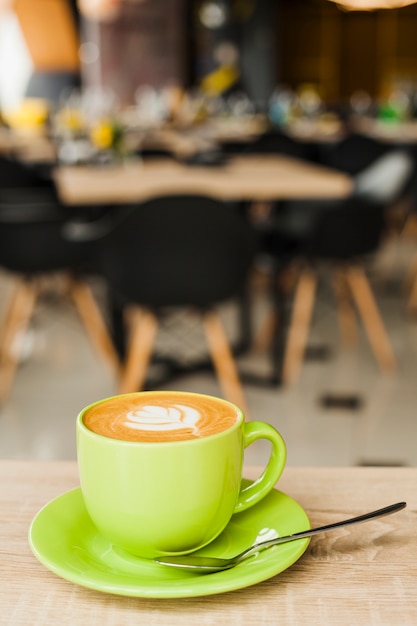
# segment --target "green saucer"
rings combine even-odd
[[[280,573],[296,562],[308,547],[309,539],[301,539],[268,549],[248,559],[232,569],[210,575],[199,575],[169,568],[149,560],[135,557],[115,547],[99,534],[85,508],[81,490],[78,488],[65,493],[53,500],[40,510],[32,522],[29,532],[29,544],[34,554],[43,565],[62,578],[85,587],[118,595],[154,598],[196,597],[226,592],[250,586]],[[244,512],[234,515],[226,529],[213,543],[196,553],[203,555],[221,557],[230,557],[258,541],[289,534],[310,528],[309,518],[300,505],[280,491],[274,490],[258,504]]]

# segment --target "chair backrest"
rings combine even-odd
[[[372,253],[378,249],[385,226],[385,215],[383,206],[365,199],[350,198],[344,201],[326,204],[316,213],[309,236],[303,244],[303,255],[311,259],[352,260],[357,257]]]
[[[292,157],[308,160],[315,160],[315,149],[312,144],[306,141],[302,141],[292,137],[280,129],[276,129],[271,131],[266,132],[258,137],[251,143],[246,148],[245,152],[257,154],[283,154]]]
[[[392,148],[386,143],[360,133],[352,132],[338,142],[332,142],[320,145],[320,162],[324,165],[344,172],[353,176],[358,174]]]
[[[63,235],[63,226],[74,217],[74,212],[59,203],[53,189],[24,187],[20,189],[0,190],[0,266],[11,271],[31,274],[70,269],[89,269],[94,267],[95,251],[95,242],[76,242],[67,240]]]
[[[52,187],[51,181],[43,177],[34,166],[28,165],[15,159],[3,156],[0,156],[0,195],[2,189],[29,187]]]
[[[237,210],[235,206],[207,197],[191,195],[175,195],[155,198],[131,208],[114,228],[101,241],[102,270],[109,282],[110,288],[124,300],[152,307],[191,305],[205,308],[242,292],[256,251],[257,237],[253,228]]]

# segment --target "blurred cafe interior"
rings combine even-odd
[[[245,406],[250,419],[266,420],[278,428],[288,445],[288,464],[310,466],[417,465],[417,14],[417,2],[311,0],[0,0],[0,459],[75,459],[75,416],[84,406],[109,395],[139,389],[178,389],[219,395]],[[259,464],[268,450],[255,443],[248,452],[250,465]]]

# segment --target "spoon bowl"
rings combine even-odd
[[[327,525],[281,537],[276,538],[255,544],[232,558],[219,558],[200,556],[191,554],[176,556],[166,556],[153,559],[158,563],[166,566],[178,568],[195,573],[208,574],[223,571],[234,567],[244,560],[270,547],[322,533],[341,527],[368,521],[373,519],[391,514],[406,508],[406,502],[399,502],[383,508],[358,516]]]

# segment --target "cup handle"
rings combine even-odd
[[[267,423],[254,421],[244,423],[243,442],[244,448],[247,448],[250,444],[259,439],[266,439],[270,441],[272,445],[271,454],[267,466],[259,478],[254,482],[240,491],[234,513],[242,512],[257,503],[270,492],[280,477],[284,469],[286,461],[286,446],[284,440],[276,429]]]

